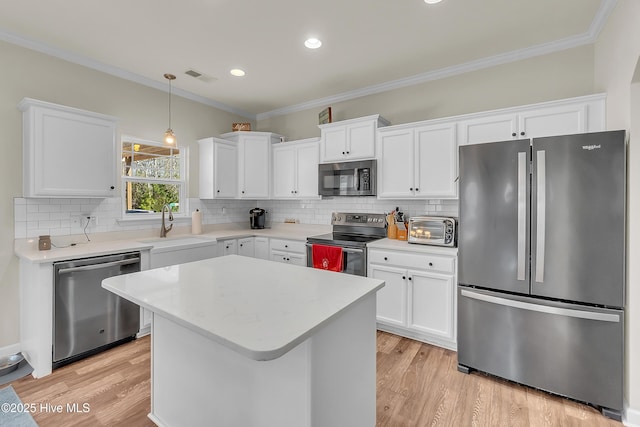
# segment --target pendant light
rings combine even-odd
[[[175,144],[176,140],[176,136],[171,128],[171,97],[172,93],[171,88],[172,88],[171,83],[172,80],[176,79],[175,75],[167,73],[163,75],[169,82],[169,96],[168,109],[169,125],[164,135],[164,142],[167,144]]]

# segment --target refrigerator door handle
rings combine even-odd
[[[536,260],[535,281],[541,284],[544,280],[545,248],[545,231],[546,223],[545,219],[546,205],[546,177],[545,150],[539,150],[537,153],[537,178],[536,182],[537,202],[536,214],[537,218],[536,225]]]
[[[461,290],[461,295],[468,298],[504,306],[516,308],[525,310],[576,318],[599,321],[619,323],[621,320],[619,315],[613,314],[565,308],[536,304],[515,300],[508,299],[479,293],[467,290]]]
[[[527,191],[527,152],[518,152],[518,191],[517,195],[518,199],[518,217],[517,224],[518,228],[517,241],[517,280],[525,280],[526,258],[526,215],[527,205],[526,201]]]

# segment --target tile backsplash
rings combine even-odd
[[[386,213],[398,206],[406,217],[428,214],[458,216],[458,200],[380,200],[373,197],[339,197],[319,200],[213,200],[188,199],[188,213],[198,209],[203,212],[203,224],[212,224],[248,222],[250,208],[259,207],[267,210],[267,221],[273,223],[282,222],[286,219],[294,219],[303,224],[330,224],[331,213],[335,211],[350,212],[365,212]],[[123,220],[121,215],[122,203],[120,198],[91,199],[61,198],[14,198],[14,238],[31,238],[43,235],[59,236],[92,233],[116,232],[134,230],[149,230],[160,228],[159,219]],[[176,218],[176,225],[188,225],[190,221],[190,214],[182,218]],[[88,225],[85,230],[86,220],[84,216],[95,217],[96,221]]]

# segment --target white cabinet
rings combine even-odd
[[[380,156],[378,171],[378,198],[400,199],[405,198],[440,199],[457,198],[457,156],[456,123],[452,122],[436,124],[426,124],[422,123],[390,127],[378,130],[378,149]]]
[[[267,199],[270,197],[271,177],[271,144],[280,141],[280,135],[266,132],[237,131],[239,132],[232,132],[221,135],[221,138],[235,142],[238,146],[238,190],[237,197],[243,199]]]
[[[381,249],[369,249],[368,277],[385,280],[385,286],[377,294],[377,319],[379,328],[388,331],[452,349],[456,349],[456,305],[455,299],[456,255],[431,254],[423,251],[419,252]]]
[[[532,105],[479,114],[464,119],[459,122],[459,145],[541,137],[601,131],[605,129],[605,99],[603,95],[588,96]]]
[[[229,240],[224,240],[220,246],[220,248],[219,255],[222,256],[234,254],[238,254],[238,243],[236,239],[227,239]]]
[[[301,266],[306,266],[306,249],[305,242],[280,239],[270,239],[270,260],[278,262],[288,263]]]
[[[254,257],[255,252],[254,241],[254,237],[249,237],[245,238],[241,238],[237,240],[237,254],[243,256],[250,257]]]
[[[378,115],[373,115],[365,117],[320,125],[321,132],[320,143],[320,161],[323,163],[367,159],[371,159],[375,157],[375,148],[376,132],[378,127],[386,126],[390,123]]]
[[[273,166],[273,187],[272,198],[281,199],[307,199],[320,198],[318,192],[319,138],[311,138],[303,140],[274,144],[272,148]]]
[[[238,194],[237,178],[238,162],[238,148],[236,143],[216,138],[210,137],[198,141],[199,145],[199,199],[236,198]]]
[[[116,187],[117,177],[116,119],[109,116],[27,98],[19,103],[19,108],[23,113],[23,197],[109,197],[117,195]]]
[[[254,257],[261,259],[269,260],[270,257],[269,252],[269,238],[265,237],[254,237]]]

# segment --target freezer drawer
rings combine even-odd
[[[523,384],[617,411],[622,409],[623,395],[623,310],[604,309],[517,296],[459,286],[458,291],[458,362],[461,366],[479,370]]]

